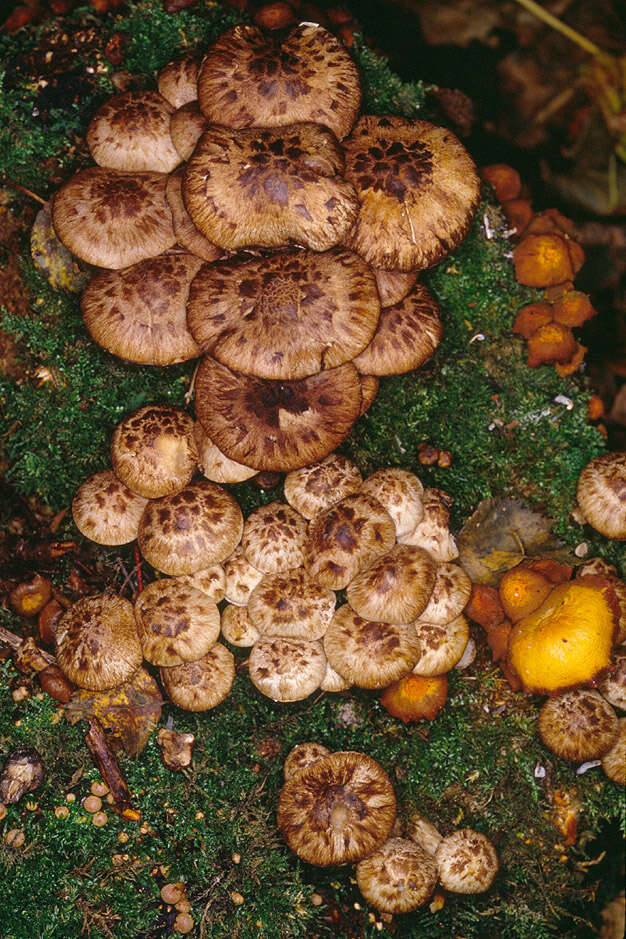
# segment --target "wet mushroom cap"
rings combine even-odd
[[[358,418],[361,398],[358,374],[353,364],[348,363],[301,380],[290,382],[266,381],[231,370],[205,355],[198,369],[195,386],[195,404],[197,417],[206,433],[228,458],[257,469],[284,472],[307,465],[328,455],[343,441]]]
[[[272,126],[304,121],[310,121],[329,127],[340,139],[350,132],[359,110],[361,95],[359,72],[350,55],[338,38],[315,23],[302,23],[283,38],[263,31],[255,26],[239,25],[224,33],[210,48],[202,63],[198,79],[198,96],[201,109],[211,122],[241,128],[252,126]]]
[[[248,611],[251,621],[261,634],[268,637],[281,636],[313,640],[322,638],[327,629],[335,610],[336,598],[334,591],[318,584],[311,580],[302,567],[285,573],[267,574],[251,592],[248,603]]]
[[[129,173],[98,167],[93,167],[81,171],[64,184],[54,197],[52,211],[53,223],[57,236],[74,255],[95,266],[112,269],[124,268],[150,257],[159,255],[173,246],[176,240],[173,228],[172,214],[166,199],[167,174],[153,172]]]
[[[375,559],[370,566],[356,575],[347,586],[346,591],[348,602],[354,611],[365,619],[396,623],[409,623],[418,617],[426,606],[431,595],[436,575],[436,563],[427,551],[418,547],[395,544],[388,553]]]
[[[481,833],[468,828],[458,830],[443,838],[436,851],[435,858],[438,868],[441,885],[452,892],[464,894],[473,894],[483,892],[489,889],[498,871],[499,865],[497,853],[490,839]]]
[[[177,242],[191,254],[207,262],[212,262],[222,257],[223,253],[221,249],[209,242],[195,226],[185,207],[181,192],[182,178],[182,171],[177,171],[168,177],[166,192],[167,201],[172,213],[172,223]],[[193,273],[200,267],[199,263]]]
[[[427,677],[445,674],[459,662],[469,639],[469,624],[464,615],[460,615],[452,621],[443,625],[429,623],[420,619],[411,624],[419,646],[418,656],[412,672],[417,675]]]
[[[376,471],[367,477],[360,489],[375,497],[384,507],[393,519],[398,537],[413,530],[423,517],[422,497],[424,490],[423,484],[415,474],[407,470],[393,467],[388,467]]]
[[[346,153],[346,177],[356,188],[360,205],[357,221],[344,243],[360,254],[375,268],[406,272],[421,270],[435,264],[465,238],[479,200],[480,184],[473,161],[464,147],[450,130],[422,121],[367,115],[360,118],[344,145]]]
[[[286,702],[302,700],[319,688],[326,670],[326,659],[321,642],[281,637],[267,638],[262,636],[255,644],[251,650],[248,662],[249,679],[261,693],[275,701]]]
[[[375,851],[388,837],[396,818],[396,799],[391,781],[382,767],[368,755],[352,751],[338,751],[316,761],[286,782],[280,793],[277,814],[278,826],[289,847],[304,861],[319,866],[327,866],[359,860]]]
[[[603,698],[599,692],[591,689],[575,689],[553,698],[549,698],[541,708],[538,721],[538,730],[543,743],[560,757],[571,762],[581,762],[602,757],[614,743],[618,732],[618,719],[611,705]]]
[[[584,517],[590,525],[606,537],[618,540],[626,540],[626,452],[610,452],[598,456],[585,466],[579,477],[577,489],[577,500]]]
[[[186,305],[190,283],[203,261],[188,253],[162,255],[144,260],[121,270],[98,272],[83,291],[81,299],[81,310],[84,323],[94,341],[103,348],[122,359],[144,365],[168,365],[197,358],[202,351],[187,328]]]
[[[277,499],[254,510],[245,520],[241,542],[243,553],[255,568],[267,574],[274,574],[292,570],[302,564],[304,547],[307,534],[306,522],[300,514],[288,504]]]
[[[337,453],[331,453],[323,460],[287,473],[284,480],[284,495],[288,502],[305,518],[310,519],[336,502],[349,495],[356,493],[361,488],[362,478],[359,468],[353,461]]]
[[[206,434],[197,420],[194,425],[194,436],[198,453],[198,468],[205,478],[220,484],[241,482],[251,478],[257,474],[257,470],[232,460],[222,453]]]
[[[187,309],[187,324],[198,344],[218,361],[232,369],[266,379],[289,380],[300,379],[351,360],[370,342],[378,323],[380,306],[372,271],[357,255],[339,247],[319,254],[311,251],[286,252],[267,258],[237,258],[202,267],[192,282]]]
[[[111,439],[111,456],[114,474],[131,490],[151,500],[180,491],[190,482],[197,464],[197,453],[193,432],[193,420],[188,413],[181,408],[156,404],[144,406],[126,417],[116,426]]]
[[[188,103],[197,99],[197,86],[199,66],[199,57],[194,53],[188,53],[166,64],[159,72],[157,82],[158,92],[175,108],[179,108]]]
[[[606,752],[602,758],[602,768],[609,779],[619,785],[626,786],[626,717],[618,719],[618,732],[617,737],[610,749]]]
[[[410,840],[402,838],[390,838],[372,854],[357,863],[356,878],[359,889],[364,898],[377,909],[386,913],[404,913],[417,909],[425,904],[433,893],[438,877],[437,866],[432,856],[417,844]]]
[[[253,646],[261,637],[259,630],[251,623],[246,606],[239,606],[232,604],[227,604],[221,612],[221,632],[224,639],[231,644],[239,647],[248,648]]]
[[[170,118],[174,108],[159,92],[145,90],[124,92],[114,96],[101,105],[91,119],[86,132],[86,141],[94,161],[100,166],[128,172],[145,171],[169,173],[181,162],[181,158],[174,146],[169,132]]]
[[[205,655],[218,639],[220,628],[220,617],[217,605],[204,594],[194,588],[180,583],[174,578],[162,578],[147,585],[135,601],[135,616],[144,658],[153,665],[168,667],[199,659]]]
[[[106,545],[119,545],[126,544],[136,539],[140,520],[148,500],[133,492],[116,477],[112,470],[105,470],[91,476],[81,484],[72,502],[72,515],[77,528],[85,536],[96,543]]]
[[[55,634],[55,655],[59,666],[67,677],[80,688],[97,691],[108,689],[128,681],[142,663],[142,653],[132,603],[124,598],[111,595],[104,594],[81,598],[60,617]]]
[[[446,562],[437,565],[434,585],[427,605],[418,618],[430,623],[443,625],[451,622],[461,614],[469,601],[473,583],[460,565]]]
[[[285,782],[290,779],[302,770],[316,761],[321,758],[329,755],[331,751],[326,747],[316,742],[306,742],[295,746],[289,751],[283,766],[283,771]]]
[[[225,699],[231,690],[235,675],[235,664],[233,655],[225,646],[217,641],[207,654],[198,660],[167,668],[160,668],[160,678],[167,696],[176,706],[189,711],[203,711],[215,707]]]
[[[354,223],[357,213],[357,199],[353,187],[340,175],[343,169],[343,152],[336,138],[327,128],[309,122],[277,128],[264,128],[234,131],[219,125],[211,125],[200,138],[186,168],[183,184],[183,197],[188,211],[196,227],[213,243],[229,251],[252,246],[270,248],[294,244],[322,252],[340,243]]]

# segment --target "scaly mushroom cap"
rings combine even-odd
[[[97,267],[116,269],[127,267],[147,258],[159,255],[173,246],[176,240],[172,220],[172,215],[166,199],[167,174],[153,172],[133,173],[116,171],[100,167],[92,167],[76,173],[54,196],[52,210],[53,223],[57,236],[74,255]]]
[[[308,742],[299,744],[292,748],[286,757],[283,768],[284,779],[287,781],[304,769],[321,758],[329,755],[331,751],[321,744],[314,742]]]
[[[78,687],[96,691],[108,689],[128,681],[142,663],[142,653],[132,604],[124,598],[105,594],[81,598],[60,617],[55,634],[55,655],[59,666],[67,677]]]
[[[196,421],[194,427],[194,437],[198,453],[198,469],[207,479],[220,484],[226,483],[230,484],[244,481],[251,478],[257,474],[257,470],[234,461],[221,452],[205,433],[200,423]]]
[[[376,851],[358,863],[356,869],[356,878],[359,889],[364,898],[377,909],[386,913],[405,913],[419,908],[427,902],[434,890],[438,877],[437,866],[432,856],[411,840],[400,838],[390,838]]]
[[[224,567],[226,578],[225,599],[235,605],[246,606],[251,592],[263,577],[263,572],[259,570],[246,558],[240,545],[224,563]]]
[[[202,134],[208,129],[209,123],[199,109],[197,101],[186,104],[174,111],[170,120],[170,134],[174,145],[181,158],[186,161],[191,157]]]
[[[208,262],[212,262],[222,257],[223,253],[220,248],[210,243],[195,226],[184,204],[181,188],[182,182],[182,169],[168,176],[166,190],[166,198],[172,213],[173,227],[177,242],[194,256]],[[195,274],[200,266],[199,263],[194,273]]]
[[[626,786],[626,718],[620,718],[618,721],[618,732],[617,737],[610,749],[606,752],[602,758],[602,768],[608,778],[619,785]]]
[[[168,667],[199,659],[205,655],[218,639],[220,628],[220,615],[216,604],[207,595],[172,578],[163,578],[147,585],[139,595],[135,604],[135,616],[144,658],[153,665]]]
[[[304,548],[307,532],[306,521],[289,504],[275,500],[254,510],[245,521],[242,537],[242,550],[247,559],[259,570],[266,574],[274,574],[292,570],[302,564]]]
[[[158,92],[175,108],[179,108],[188,103],[197,100],[197,88],[198,74],[200,61],[196,53],[188,53],[166,64],[159,72],[157,82]]]
[[[160,668],[160,678],[167,696],[178,707],[194,712],[207,710],[217,706],[225,699],[231,690],[235,675],[235,666],[233,654],[219,642],[214,644],[207,654],[198,660],[167,668]]]
[[[413,813],[408,820],[405,827],[405,836],[417,844],[430,855],[434,856],[438,847],[442,840],[442,835],[434,825],[425,818],[417,813]]]
[[[181,408],[158,404],[144,406],[126,417],[116,426],[111,439],[111,456],[114,474],[130,489],[147,498],[152,499],[178,492],[190,482],[197,464],[197,453],[193,432],[193,420],[188,413]]]
[[[280,793],[277,814],[278,826],[290,849],[306,862],[320,866],[329,866],[358,860],[369,855],[388,838],[396,818],[396,799],[391,781],[381,766],[368,755],[352,751],[338,751],[316,761],[286,782]]]
[[[367,477],[362,486],[362,491],[367,492],[378,500],[388,512],[393,519],[398,537],[413,530],[423,517],[422,497],[424,490],[423,484],[413,472],[399,468],[389,467],[378,470]]]
[[[352,682],[348,679],[338,673],[327,661],[325,674],[320,686],[321,691],[332,693],[338,693],[346,690],[352,687]]]
[[[597,688],[602,695],[612,706],[620,709],[626,711],[626,647],[621,646],[614,649],[611,660],[611,670],[598,684]]]
[[[361,95],[359,72],[345,47],[332,33],[314,23],[301,23],[284,38],[250,25],[239,25],[227,31],[212,45],[202,63],[198,79],[198,96],[201,109],[211,122],[238,128],[283,125],[298,121],[310,121],[329,127],[340,139],[350,132],[360,107]]]
[[[143,514],[138,533],[138,543],[141,553],[150,564],[158,570],[171,575],[186,574],[201,570],[213,563],[219,563],[229,557],[239,543],[243,529],[243,517],[240,507],[230,493],[214,483],[207,481],[198,481],[171,495],[149,502]]]
[[[378,500],[366,493],[358,492],[339,501],[325,511],[319,513],[311,520],[305,549],[304,564],[310,576],[316,581],[334,590],[343,589],[359,572],[367,567],[378,557],[390,551],[395,542],[396,532],[393,520]]]
[[[437,565],[434,585],[427,605],[418,618],[428,623],[444,625],[453,621],[462,613],[469,601],[472,585],[470,578],[458,564],[446,562]]]
[[[286,702],[302,700],[319,688],[325,673],[326,659],[321,642],[280,637],[270,638],[261,637],[252,648],[248,662],[249,678],[261,693],[275,701]]]
[[[449,508],[451,500],[447,493],[442,490],[433,488],[426,488],[422,496],[422,501],[424,512],[423,518],[411,532],[397,538],[400,543],[424,547],[433,557],[437,561],[441,563],[454,560],[459,554],[454,538],[450,533],[448,526],[449,522]]]
[[[81,299],[81,311],[85,326],[96,343],[113,354],[128,361],[146,365],[169,365],[198,357],[202,351],[187,328],[186,306],[190,282],[202,264],[202,260],[190,254],[164,254],[147,259],[122,270],[98,272],[83,291]]]
[[[310,251],[287,252],[266,258],[237,258],[202,267],[192,282],[187,309],[187,324],[198,344],[218,361],[232,369],[266,379],[289,380],[300,379],[351,360],[368,345],[377,326],[380,308],[374,277],[368,266],[353,252],[335,248],[321,254]]]
[[[419,653],[419,645],[412,626],[407,624],[391,624],[363,619],[347,603],[336,611],[324,637],[324,650],[329,663],[339,674],[361,688],[384,688],[411,672]]]
[[[441,885],[452,892],[464,894],[475,894],[489,890],[498,871],[499,865],[497,853],[490,839],[481,833],[468,828],[452,832],[441,841],[435,855],[435,860],[438,867]]]
[[[411,624],[418,643],[418,657],[413,669],[413,674],[424,677],[438,676],[446,673],[460,661],[469,639],[469,625],[464,616],[460,615],[455,619],[444,625],[439,625],[418,620]]]
[[[410,293],[417,281],[418,273],[413,272],[388,271],[378,268],[373,271],[376,278],[377,286],[380,298],[382,308],[393,306],[399,303]]]
[[[246,606],[237,606],[233,604],[227,604],[221,612],[221,631],[224,638],[229,643],[238,647],[252,647],[260,638],[260,633],[257,628],[253,626],[248,615],[248,610]]]
[[[435,264],[456,247],[466,235],[479,200],[480,184],[473,160],[452,132],[424,121],[367,115],[360,118],[346,142],[346,177],[356,188],[360,204],[358,219],[344,243],[360,254],[375,268],[406,272],[421,270]]]
[[[114,96],[101,105],[91,119],[86,132],[86,141],[94,161],[102,167],[129,172],[146,171],[169,173],[182,161],[173,143],[169,132],[170,118],[174,108],[159,92],[146,90],[125,92]]]
[[[538,730],[543,743],[556,754],[566,760],[573,762],[581,762],[600,758],[613,746],[618,734],[618,720],[614,710],[598,691],[584,688],[568,691],[558,697],[550,698],[545,702],[540,711],[538,721]]]
[[[78,489],[72,503],[72,515],[77,528],[86,537],[99,544],[108,545],[119,545],[126,544],[136,539],[140,520],[147,503],[147,499],[131,491],[115,475],[112,470],[105,470],[89,477]]]
[[[340,243],[356,220],[358,203],[354,188],[342,178],[343,153],[337,139],[327,128],[311,123],[300,123],[274,129],[264,128],[234,131],[219,125],[211,125],[201,137],[187,165],[183,183],[183,199],[195,225],[211,242],[227,250],[249,247],[279,247],[295,244],[322,252]]]
[[[377,329],[369,345],[353,359],[360,372],[373,375],[402,374],[420,367],[434,354],[443,337],[443,327],[440,317],[440,308],[426,287],[418,283],[408,295],[397,304],[382,309]]]
[[[626,452],[610,452],[598,456],[585,466],[579,477],[577,489],[578,504],[585,518],[590,525],[606,537],[618,540],[626,540]]]
[[[362,484],[362,477],[359,469],[353,461],[337,453],[331,453],[323,460],[289,472],[284,478],[284,497],[301,515],[310,520],[317,514],[343,498],[357,492]]]
[[[189,574],[178,575],[176,579],[179,584],[189,587],[192,587],[205,595],[217,604],[225,598],[226,578],[224,567],[219,562]]]
[[[294,382],[268,381],[232,371],[206,355],[197,371],[195,387],[195,405],[198,418],[208,436],[231,459],[257,469],[284,472],[307,465],[326,456],[344,440],[359,416],[361,394],[358,373],[352,362]]]
[[[365,619],[394,623],[409,623],[422,613],[431,595],[436,575],[436,563],[427,551],[418,547],[397,544],[386,554],[374,560],[370,566],[356,575],[346,587],[348,603],[357,614]]]
[[[285,573],[267,574],[251,593],[248,602],[248,611],[251,621],[261,634],[268,637],[280,636],[312,640],[322,638],[327,629],[335,610],[336,600],[335,592],[312,581],[303,568],[298,568]]]
[[[363,416],[372,404],[378,392],[379,386],[379,378],[374,375],[360,375],[361,393],[361,403],[359,416]]]

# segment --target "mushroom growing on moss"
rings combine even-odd
[[[563,759],[573,762],[581,762],[600,758],[613,746],[618,735],[618,719],[611,705],[594,689],[574,689],[566,692],[558,697],[549,698],[543,705],[539,714],[538,728],[541,739],[546,746]]]
[[[120,545],[129,543],[137,538],[140,520],[148,500],[144,497],[132,491],[109,469],[91,476],[81,484],[72,502],[72,515],[77,528],[86,537],[99,544],[108,545]]]
[[[626,540],[626,452],[608,452],[597,457],[588,463],[580,474],[577,487],[578,504],[587,522],[604,536],[618,540]]]
[[[401,838],[389,838],[381,847],[357,864],[356,878],[359,889],[364,898],[377,909],[386,913],[405,913],[419,908],[427,902],[434,890],[438,877],[438,868],[432,856],[412,840]]]
[[[498,856],[491,840],[481,833],[469,828],[458,830],[443,838],[437,849],[435,857],[442,886],[454,893],[474,894],[486,891],[491,887],[499,868]]]
[[[402,678],[387,688],[381,696],[380,703],[390,714],[406,723],[426,719],[432,722],[447,700],[448,684],[447,674],[425,677],[413,673]]]

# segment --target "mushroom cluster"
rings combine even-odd
[[[58,238],[79,258],[98,269],[81,296],[82,319],[94,340],[113,354],[139,364],[164,365],[200,358],[194,393],[199,432],[209,448],[248,471],[289,471],[322,459],[338,446],[376,395],[378,376],[414,370],[432,356],[442,337],[441,313],[433,296],[417,281],[418,271],[437,263],[464,239],[479,200],[479,179],[472,159],[452,132],[427,122],[359,114],[361,91],[358,69],[340,41],[321,26],[303,22],[285,35],[242,24],[227,31],[200,58],[189,55],[162,68],[157,90],[120,93],[103,104],[91,119],[85,139],[96,165],[80,171],[59,189],[53,200],[52,219]]]

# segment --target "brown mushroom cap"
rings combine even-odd
[[[372,375],[364,375],[360,374],[361,394],[361,404],[359,416],[363,416],[372,404],[376,397],[379,387],[379,377]]]
[[[412,626],[407,624],[391,624],[363,619],[346,603],[336,611],[324,636],[324,650],[329,663],[338,673],[358,687],[365,688],[384,688],[411,672],[419,653],[419,645]]]
[[[424,490],[423,484],[413,472],[399,468],[389,467],[378,470],[367,477],[362,486],[362,491],[367,492],[378,500],[388,512],[393,519],[398,537],[413,530],[423,517],[423,511],[422,497]]]
[[[114,687],[127,681],[141,665],[142,655],[132,604],[126,599],[112,595],[104,594],[81,598],[60,617],[55,631],[55,654],[59,666],[72,682],[82,688],[98,691]]]
[[[58,237],[73,254],[95,266],[115,269],[127,267],[149,257],[155,257],[172,247],[176,241],[171,212],[166,199],[167,175],[153,172],[136,173],[120,172],[100,167],[93,167],[81,171],[64,184],[54,197],[52,211],[54,228]]]
[[[235,675],[235,666],[233,654],[219,642],[214,644],[207,654],[198,660],[167,668],[160,668],[160,676],[165,692],[173,703],[179,707],[191,711],[203,711],[215,707],[223,701],[231,690]]]
[[[312,640],[321,639],[327,629],[335,610],[336,597],[333,591],[312,581],[303,568],[297,568],[286,573],[266,574],[258,585],[251,592],[248,603],[248,611],[251,621],[261,634],[268,637],[279,636]]]
[[[286,503],[275,500],[254,510],[245,521],[242,536],[242,549],[244,554],[254,567],[266,574],[273,574],[292,570],[302,565],[304,546],[307,534],[306,522],[298,512]]]
[[[323,757],[329,755],[331,751],[326,747],[316,742],[307,742],[297,745],[292,748],[286,757],[283,768],[284,779],[287,781],[305,768]]]
[[[338,751],[316,761],[286,782],[280,793],[277,814],[278,825],[290,849],[306,862],[320,866],[342,864],[361,859],[376,850],[388,837],[396,818],[396,799],[391,781],[381,766],[368,755],[352,751]]]
[[[612,666],[610,671],[597,685],[598,690],[602,695],[612,706],[626,711],[626,646],[620,646],[615,648],[612,654]]]
[[[409,623],[422,613],[431,595],[436,575],[436,563],[428,552],[421,548],[397,544],[386,554],[375,559],[369,567],[357,574],[347,586],[346,591],[348,602],[354,611],[364,619],[394,623]]]
[[[620,718],[618,721],[618,732],[617,737],[610,749],[606,752],[602,758],[602,768],[609,779],[619,785],[626,786],[626,718]]]
[[[425,122],[396,117],[366,115],[360,118],[344,145],[346,154],[346,177],[356,188],[360,205],[358,218],[344,243],[363,256],[373,267],[406,272],[424,269],[436,263],[459,244],[466,235],[479,200],[480,184],[473,160],[458,139],[447,129]]]
[[[442,840],[442,835],[434,825],[425,818],[417,813],[413,813],[408,820],[406,826],[405,831],[406,837],[411,839],[430,855],[434,856],[438,847]]]
[[[201,109],[210,121],[238,128],[289,124],[295,121],[311,121],[329,127],[340,139],[350,132],[359,110],[361,95],[359,72],[348,52],[338,38],[315,23],[301,23],[283,39],[251,25],[239,25],[225,32],[210,48],[202,63],[198,80],[198,96]]]
[[[598,456],[585,466],[579,477],[577,489],[578,504],[585,518],[590,525],[606,537],[618,540],[626,540],[626,452],[609,452]]]
[[[221,612],[221,631],[223,636],[229,643],[238,647],[252,647],[259,640],[261,635],[258,629],[251,623],[246,606],[238,606],[234,604],[227,604]]]
[[[424,905],[433,893],[438,877],[437,866],[432,856],[411,840],[400,838],[390,838],[372,854],[357,863],[356,878],[359,889],[364,898],[377,909],[386,913],[405,913],[416,909]]]
[[[160,93],[148,90],[124,92],[114,96],[101,105],[91,119],[86,132],[86,141],[94,161],[102,167],[129,172],[146,171],[169,173],[181,162],[181,158],[174,146],[169,132],[170,118],[174,108]]]
[[[219,125],[211,125],[201,137],[187,165],[183,183],[183,199],[195,225],[213,243],[230,251],[251,246],[270,248],[296,244],[318,251],[324,251],[340,243],[354,222],[357,214],[357,199],[353,187],[339,175],[343,168],[343,153],[337,140],[329,129],[312,123],[300,123],[278,128],[264,128],[234,131]]]
[[[394,523],[390,515],[376,499],[364,492],[358,492],[339,501],[326,510],[317,514],[310,522],[305,550],[304,565],[312,578],[319,583],[336,590],[345,588],[358,572],[371,564],[378,557],[390,551],[395,542],[396,533]]]
[[[112,470],[105,470],[89,477],[78,489],[72,503],[72,515],[77,528],[85,536],[98,544],[109,545],[120,545],[128,543],[136,539],[140,520],[147,503],[147,499],[131,491],[115,475]]]
[[[441,563],[454,560],[459,554],[454,537],[450,533],[448,526],[449,522],[449,507],[452,499],[442,490],[434,488],[426,488],[422,496],[422,502],[424,510],[423,518],[411,532],[397,538],[400,543],[420,546],[426,549],[433,557],[437,561]]]
[[[205,431],[222,452],[235,461],[260,470],[287,471],[309,464],[326,456],[343,441],[358,418],[361,396],[358,374],[353,364],[349,363],[294,382],[267,381],[232,371],[206,355],[198,368],[195,386],[195,404],[197,416]]]
[[[545,745],[563,759],[573,762],[580,762],[598,758],[608,751],[615,741],[618,731],[618,721],[614,710],[598,691],[585,688],[568,691],[558,697],[548,699],[541,708],[538,721],[538,731]]]
[[[483,892],[489,889],[498,871],[499,865],[497,853],[490,839],[481,833],[468,828],[455,831],[443,839],[439,845],[435,857],[438,868],[441,885],[452,892],[464,894],[473,894]]]
[[[287,473],[284,480],[284,497],[305,518],[310,519],[336,502],[349,495],[356,493],[361,488],[362,478],[359,468],[353,461],[337,453],[331,453],[323,460]]]
[[[95,342],[111,353],[128,361],[148,365],[168,365],[196,358],[201,354],[201,350],[188,329],[186,319],[186,305],[190,282],[203,262],[189,253],[163,255],[147,259],[122,270],[98,272],[83,291],[81,299],[81,310],[84,323]]]
[[[205,594],[194,588],[181,583],[175,578],[163,578],[147,585],[135,602],[135,614],[139,638],[142,646],[143,656],[151,664],[168,667],[199,659],[207,653],[217,640],[220,632],[220,615],[216,604]]]
[[[193,255],[207,262],[212,262],[222,257],[223,253],[218,247],[209,242],[195,226],[184,204],[181,188],[182,182],[182,170],[169,175],[166,188],[166,198],[172,213],[173,227],[177,242]],[[200,267],[199,263],[193,273]]]
[[[239,542],[243,529],[243,517],[240,507],[230,493],[214,483],[207,481],[200,481],[189,485],[177,493],[149,502],[143,514],[138,533],[138,545],[143,556],[156,569],[171,575],[186,574],[201,570],[213,563],[219,563],[229,557]]]
[[[170,121],[170,134],[175,147],[182,159],[186,161],[191,157],[202,134],[207,130],[209,123],[199,109],[197,101],[184,105],[173,112]]]
[[[193,420],[188,413],[181,408],[158,404],[144,406],[126,417],[116,426],[111,439],[111,456],[114,474],[130,489],[147,498],[152,499],[178,492],[191,481],[197,462],[197,453],[193,432]]]
[[[448,562],[444,562],[437,565],[434,585],[427,605],[418,618],[428,623],[444,625],[453,621],[462,613],[470,598],[472,583],[469,577],[460,565]]]
[[[210,439],[204,431],[200,423],[196,421],[194,427],[194,436],[198,452],[198,469],[208,479],[219,484],[241,482],[251,478],[256,475],[258,471],[228,458]]]
[[[352,682],[348,679],[338,673],[327,660],[325,673],[320,686],[320,690],[329,693],[338,693],[346,690],[352,687]]]
[[[417,675],[427,677],[445,674],[460,661],[469,639],[469,624],[464,616],[460,615],[452,621],[443,625],[433,624],[420,619],[415,621],[412,625],[419,647],[418,657],[413,668],[413,673]]]
[[[246,558],[240,545],[224,563],[224,567],[226,578],[225,599],[235,605],[246,606],[251,592],[263,577],[263,572],[259,570]]]
[[[178,108],[192,101],[197,100],[197,85],[200,60],[196,53],[188,53],[166,64],[159,72],[157,82],[158,91],[174,108]]]
[[[374,277],[368,266],[355,253],[339,248],[320,253],[309,251],[286,252],[265,258],[236,258],[217,264],[203,266],[192,282],[187,309],[187,324],[198,344],[220,362],[232,369],[266,379],[289,380],[300,379],[351,360],[369,343],[377,326],[380,308]]]
[[[249,678],[261,693],[275,701],[286,702],[302,700],[319,688],[325,673],[326,660],[321,642],[280,637],[270,638],[261,637],[252,648],[248,662]]]
[[[377,286],[381,302],[382,308],[393,306],[401,302],[410,292],[416,283],[419,274],[416,272],[389,271],[377,268],[374,272],[376,278]]]
[[[179,584],[188,587],[192,587],[204,594],[217,604],[225,598],[226,578],[224,568],[221,564],[217,563],[188,574],[178,575],[176,578]]]

